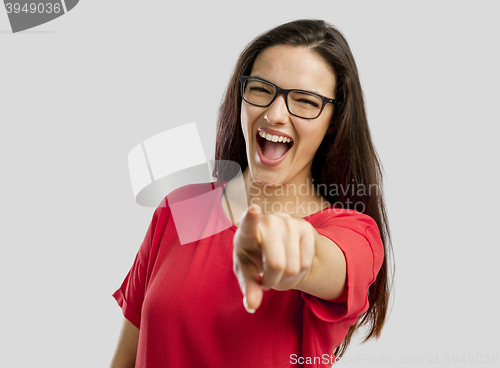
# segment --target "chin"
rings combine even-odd
[[[262,170],[254,170],[250,169],[250,175],[253,182],[257,185],[262,188],[267,187],[277,187],[284,184],[284,180],[277,175],[277,173],[273,173],[276,175],[271,174],[271,175],[260,172],[258,172]]]

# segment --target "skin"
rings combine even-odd
[[[328,130],[333,110],[333,104],[327,104],[319,117],[313,120],[299,118],[292,115],[287,110],[284,97],[280,94],[270,107],[264,108],[242,102],[241,115],[241,124],[246,144],[246,152],[249,163],[246,180],[252,180],[260,186],[277,186],[287,183],[299,185],[312,180],[311,170],[312,160],[323,138]],[[274,46],[263,51],[258,55],[253,65],[251,75],[262,78],[286,89],[302,89],[320,94],[327,97],[333,98],[336,81],[335,75],[327,63],[314,53],[303,47],[281,46]],[[267,166],[261,163],[256,151],[256,135],[258,127],[265,127],[285,133],[292,137],[294,144],[285,161],[277,166]]]
[[[135,364],[138,346],[139,334],[140,330],[131,323],[127,319],[123,318],[123,322],[121,331],[115,352],[111,363],[109,368],[134,368]]]
[[[335,243],[317,233],[313,226],[301,218],[330,205],[313,190],[311,169],[313,158],[324,136],[331,132],[329,127],[334,105],[328,104],[319,117],[313,120],[302,119],[291,115],[286,108],[284,97],[279,95],[269,107],[264,108],[251,105],[242,101],[241,124],[246,143],[248,166],[243,175],[249,207],[247,211],[242,207],[235,208],[236,218],[241,218],[234,239],[234,251],[233,258],[234,270],[244,297],[242,302],[247,310],[252,313],[261,305],[264,290],[271,288],[278,290],[297,289],[326,300],[334,300],[342,296],[346,281],[346,268],[344,255]],[[335,75],[328,64],[318,55],[306,48],[280,45],[266,49],[256,58],[250,75],[260,77],[286,89],[303,89],[333,98],[336,84]],[[257,131],[261,126],[288,134],[293,139],[294,144],[284,161],[276,166],[263,165],[257,154]],[[296,196],[285,189],[294,186],[298,188],[302,185],[310,189],[297,200]],[[273,209],[284,209],[286,204],[287,211],[273,211]],[[229,182],[228,191],[235,190]],[[306,203],[310,206],[301,207],[300,203]],[[263,190],[251,190],[258,187]]]

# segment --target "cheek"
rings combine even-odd
[[[326,132],[326,128],[321,127],[320,129],[309,129],[301,133],[303,144],[305,156],[314,156],[321,143],[324,138]]]
[[[316,134],[317,146],[318,148],[326,135],[330,126],[331,116],[331,114],[325,114],[326,116],[320,122],[317,127]]]
[[[244,106],[242,106],[241,111],[240,118],[242,131],[246,142],[247,140],[248,142],[248,113]]]
[[[254,122],[258,116],[255,111],[252,111],[252,108],[247,105],[248,104],[243,103],[241,109],[240,119],[241,121],[241,127],[246,141],[248,142],[248,135],[252,133],[252,126]]]

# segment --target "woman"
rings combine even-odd
[[[345,40],[337,30],[323,21],[301,20],[282,25],[256,38],[241,54],[220,110],[216,150],[215,183],[183,187],[169,194],[157,210],[133,266],[120,289],[114,294],[126,318],[111,367],[234,367],[330,366],[347,348],[353,332],[362,324],[369,325],[366,339],[379,336],[385,320],[389,291],[387,256],[390,249],[388,227],[381,189],[381,170],[370,138],[356,64]],[[203,234],[192,241],[180,241],[180,228],[202,229]],[[244,174],[235,177],[234,162],[238,164]],[[243,201],[226,201],[237,197]]]

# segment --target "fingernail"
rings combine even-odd
[[[248,211],[252,211],[254,213],[258,213],[260,211],[260,207],[258,205],[254,204],[252,204],[248,209]]]
[[[243,299],[243,303],[244,307],[247,312],[252,314],[255,313],[255,309],[252,309],[248,308],[246,297],[246,295]]]

